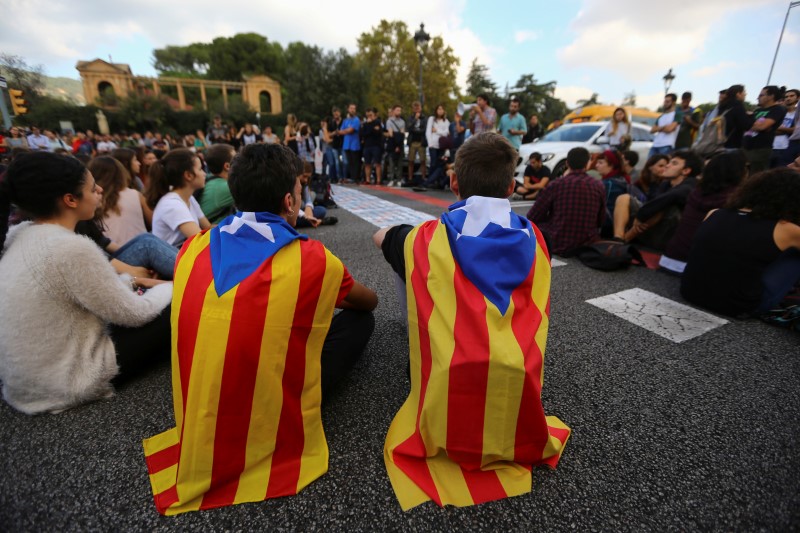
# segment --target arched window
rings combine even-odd
[[[272,113],[271,96],[268,91],[264,90],[259,93],[259,104],[260,112],[265,113]]]
[[[115,93],[114,89],[112,84],[106,81],[101,81],[98,85],[98,93],[102,96],[106,94],[114,95]]]

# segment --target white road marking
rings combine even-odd
[[[345,209],[368,222],[380,228],[403,224],[408,224],[415,226],[423,222],[437,218],[429,214],[402,206],[359,191],[351,188],[331,184],[334,200],[340,207]]]
[[[551,267],[566,266],[568,263],[565,262],[555,258],[551,258]]]
[[[729,322],[726,320],[639,288],[635,288],[609,295],[587,300],[588,303],[635,324],[674,342],[679,343],[694,338]]]

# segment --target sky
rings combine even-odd
[[[635,92],[638,105],[656,109],[664,97],[664,76],[671,67],[675,78],[670,92],[692,91],[695,103],[716,101],[719,90],[737,83],[746,85],[751,102],[766,83],[789,0],[673,0],[667,3],[650,0],[539,0],[492,2],[469,0],[407,0],[391,2],[349,0],[292,2],[269,0],[191,0],[138,0],[134,4],[94,0],[0,0],[0,51],[22,56],[29,64],[42,64],[47,75],[80,78],[74,66],[78,61],[99,58],[130,65],[135,75],[154,76],[152,50],[169,45],[184,45],[243,32],[256,32],[284,45],[298,40],[328,50],[342,47],[355,54],[358,36],[376,26],[381,19],[405,21],[413,33],[423,23],[428,34],[441,36],[461,60],[457,80],[463,91],[469,66],[474,58],[489,68],[490,76],[502,91],[522,75],[532,73],[539,82],[557,81],[556,95],[572,107],[577,100],[598,92],[601,103],[618,104],[629,92]],[[791,10],[770,84],[800,88],[800,6]]]

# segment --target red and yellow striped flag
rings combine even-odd
[[[252,273],[221,295],[217,294],[212,270],[211,231],[198,235],[184,246],[176,264],[172,310],[172,379],[176,427],[143,441],[148,470],[158,512],[167,515],[295,494],[327,471],[328,451],[321,420],[320,354],[336,305],[343,299],[354,283],[342,263],[317,241],[295,239],[258,265]]]
[[[405,511],[430,499],[441,505],[466,506],[531,492],[531,468],[536,465],[556,466],[571,430],[557,418],[545,416],[540,398],[543,379],[543,360],[548,328],[550,273],[549,258],[538,229],[523,221],[518,229],[504,229],[492,224],[488,232],[517,231],[535,238],[535,252],[521,276],[524,280],[512,290],[503,311],[467,277],[455,258],[444,221],[431,221],[415,228],[405,240],[405,254],[411,370],[411,393],[390,426],[384,449],[386,467],[400,505]],[[483,254],[490,259],[502,251],[494,247],[493,254]],[[525,232],[524,224],[536,234]],[[519,234],[508,233],[515,239]]]

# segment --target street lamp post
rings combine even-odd
[[[672,68],[670,68],[667,73],[667,74],[663,76],[664,85],[665,91],[665,95],[668,94],[673,81],[675,78],[675,76],[672,71]]]
[[[256,116],[258,124],[259,133],[261,133],[261,115],[260,111],[258,112],[256,112],[255,116]]]
[[[424,50],[430,39],[430,35],[424,31],[424,23],[420,23],[420,28],[414,35],[413,39],[418,53],[420,69],[419,88],[419,101],[424,107],[423,78],[423,56]]]
[[[766,85],[770,85],[771,78],[777,57],[778,53],[788,20],[789,14],[792,8],[800,6],[800,1],[794,1],[789,3],[783,25],[776,48],[771,67],[769,72],[768,79]]]

